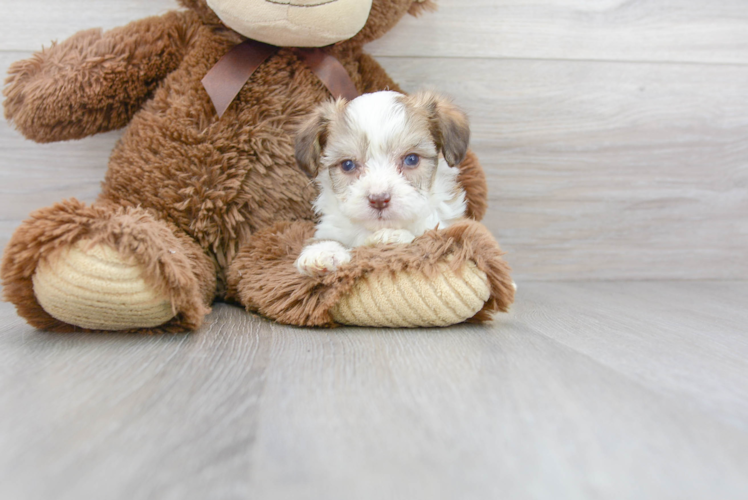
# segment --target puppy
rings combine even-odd
[[[349,102],[342,99],[320,105],[302,127],[296,139],[296,158],[299,166],[316,180],[320,193],[313,207],[320,217],[313,240],[303,250],[295,264],[300,273],[311,276],[319,276],[334,270],[351,260],[350,248],[362,245],[375,245],[381,243],[408,243],[426,231],[437,227],[444,228],[464,217],[466,207],[465,194],[457,181],[459,164],[467,153],[470,132],[466,115],[442,96],[428,91],[406,96],[396,92],[384,91],[361,96]]]

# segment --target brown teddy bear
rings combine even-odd
[[[339,60],[359,93],[400,89],[361,47],[389,31],[407,13],[415,15],[434,6],[431,0],[347,0],[317,4],[300,0],[282,5],[264,0],[179,0],[185,9],[141,20],[104,33],[97,29],[85,31],[10,66],[4,101],[5,116],[27,137],[38,142],[66,141],[127,126],[111,157],[101,194],[91,207],[72,198],[35,212],[15,231],[1,261],[4,296],[32,326],[51,331],[107,330],[173,332],[199,328],[214,299],[232,300],[280,322],[306,326],[330,326],[338,323],[390,326],[446,325],[470,319],[480,321],[509,306],[515,293],[499,248],[487,230],[478,223],[486,209],[486,187],[483,172],[472,152],[460,166],[460,181],[467,193],[469,220],[444,230],[431,231],[409,244],[356,249],[352,263],[322,278],[302,277],[292,265],[313,230],[315,187],[294,162],[294,131],[317,104],[330,98],[329,90],[303,60],[295,46],[324,46],[323,52]],[[248,38],[286,47],[275,50],[260,64],[220,117],[201,81],[223,56]]]

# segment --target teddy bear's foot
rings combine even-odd
[[[330,312],[333,320],[341,324],[377,327],[404,327],[427,326],[432,327],[447,326],[463,322],[476,315],[484,306],[491,294],[491,287],[486,273],[477,268],[474,262],[468,261],[460,273],[456,273],[447,263],[438,264],[439,273],[429,278],[420,272],[381,273],[358,280],[349,293],[343,296]]]
[[[125,330],[156,327],[172,319],[175,315],[170,298],[144,282],[142,266],[131,259],[124,258],[117,251],[105,244],[92,244],[86,240],[80,240],[73,245],[60,251],[54,260],[41,260],[32,278],[35,297],[46,312],[60,321],[92,330]]]
[[[396,245],[363,246],[352,249],[350,262],[333,272],[318,276],[303,276],[293,264],[316,230],[312,221],[282,222],[255,233],[233,261],[228,276],[230,296],[252,310],[282,323],[300,326],[331,326],[340,324],[399,328],[447,326],[465,321],[476,322],[490,321],[496,311],[507,311],[515,296],[509,267],[503,259],[500,247],[486,228],[475,221],[465,220],[444,229],[428,231],[408,244]]]
[[[19,314],[35,327],[53,332],[94,331],[183,332],[197,329],[201,325],[216,291],[216,269],[212,260],[195,241],[168,222],[158,219],[155,214],[142,208],[126,208],[104,203],[90,207],[73,199],[34,212],[16,231],[5,249],[0,270],[3,287],[3,297],[15,305]]]

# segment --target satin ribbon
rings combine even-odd
[[[215,64],[202,80],[203,85],[209,95],[219,117],[221,117],[259,66],[278,51],[279,47],[252,40],[247,40],[234,47]],[[338,59],[319,48],[295,48],[294,50],[299,57],[322,82],[335,99],[342,97],[352,101],[359,94],[350,76]]]

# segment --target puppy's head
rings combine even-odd
[[[469,140],[469,127],[466,115],[441,95],[426,91],[407,96],[394,92],[380,92],[364,95],[350,102],[340,100],[321,105],[301,128],[296,140],[296,157],[300,167],[318,182],[321,194],[315,206],[323,214],[338,211],[350,219],[373,228],[392,227],[428,214],[436,190],[457,190],[455,167],[465,158]]]

